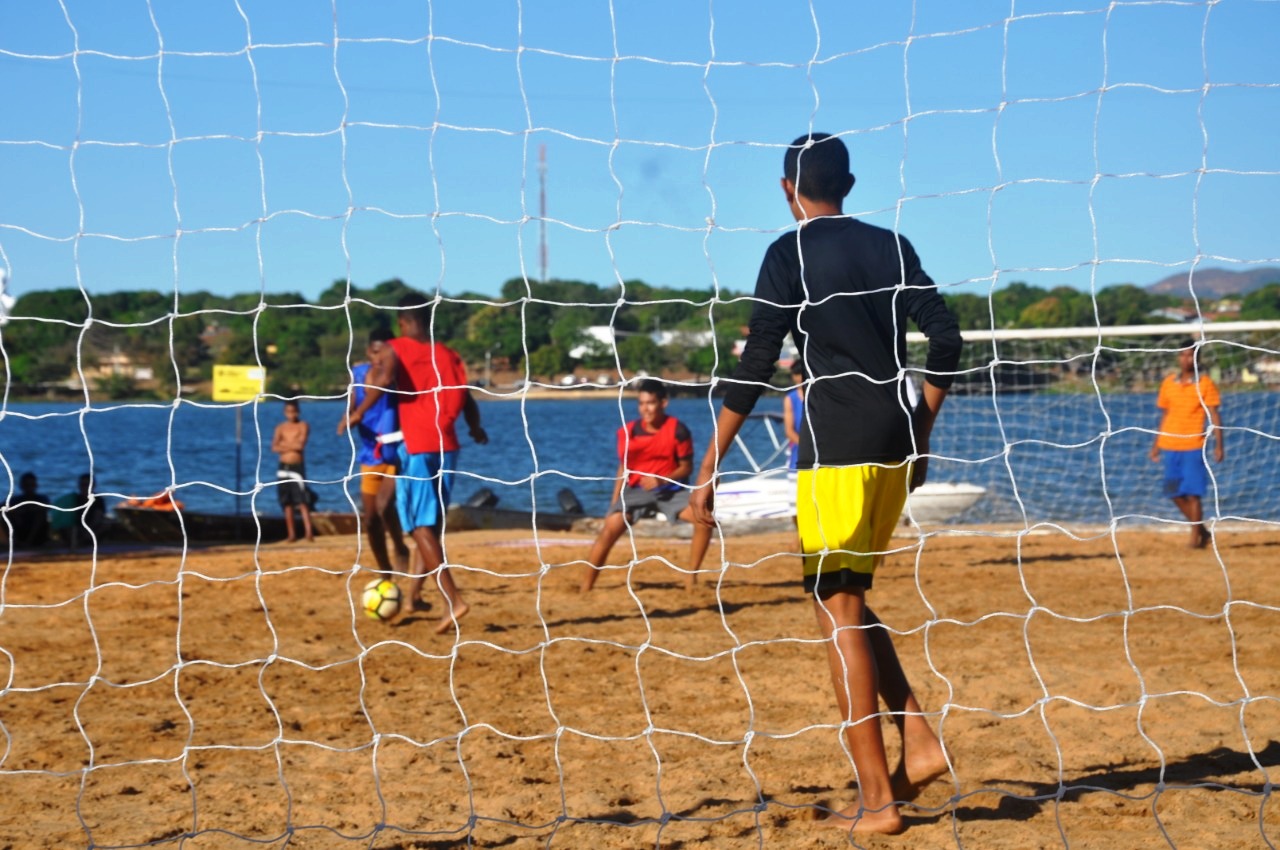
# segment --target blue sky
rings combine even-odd
[[[93,293],[128,289],[299,292],[308,298],[347,276],[362,287],[396,276],[427,291],[494,293],[508,277],[540,278],[538,150],[546,146],[548,275],[606,284],[635,279],[658,285],[750,291],[764,248],[791,222],[777,185],[784,144],[810,127],[844,136],[859,180],[845,211],[908,234],[939,285],[979,293],[1020,279],[1040,286],[1149,283],[1193,265],[1239,269],[1280,263],[1274,205],[1280,189],[1280,63],[1273,45],[1280,18],[1277,0],[1198,2],[852,0],[444,0],[405,2],[331,0],[0,0],[0,267],[10,272],[10,293],[77,285]]]

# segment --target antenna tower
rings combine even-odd
[[[547,238],[547,229],[546,174],[547,170],[546,157],[546,144],[540,144],[538,167],[540,190],[540,282],[547,283],[548,261]]]

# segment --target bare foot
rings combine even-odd
[[[1193,548],[1202,549],[1208,547],[1212,542],[1212,533],[1203,526],[1198,526],[1192,545]]]
[[[895,806],[891,805],[876,811],[864,809],[857,805],[853,805],[843,811],[835,813],[820,821],[821,826],[839,829],[847,832],[885,834],[892,835],[900,833],[905,829],[905,825]]]
[[[458,602],[449,613],[435,629],[435,634],[445,634],[456,626],[457,622],[469,612],[469,605],[464,602]]]
[[[939,746],[926,752],[913,751],[909,758],[899,762],[891,778],[892,788],[895,799],[900,802],[909,802],[918,797],[922,790],[934,781],[948,773],[949,768],[944,751]]]

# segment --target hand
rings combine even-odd
[[[348,420],[347,415],[344,415],[337,424],[336,433],[340,436],[344,434],[348,428]]]
[[[1225,454],[1224,448],[1220,441],[1215,444],[1214,457],[1215,463],[1220,463],[1224,460]]]
[[[640,487],[646,490],[652,490],[660,485],[660,481],[655,476],[642,476],[639,480]]]
[[[489,440],[487,433],[483,427],[479,425],[470,428],[470,435],[474,442],[480,445],[486,445]]]
[[[1160,458],[1160,449],[1153,447],[1149,453],[1149,457],[1152,462],[1159,462]]]
[[[691,492],[689,503],[693,523],[709,526],[715,526],[714,511],[714,482],[705,479],[701,476],[697,486]]]
[[[913,492],[927,481],[928,469],[927,447],[923,453],[922,451],[913,463],[911,473],[911,478],[909,484],[909,492]]]

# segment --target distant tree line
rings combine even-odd
[[[348,364],[362,358],[369,331],[382,323],[394,327],[395,305],[410,289],[402,281],[390,280],[365,288],[337,280],[312,303],[298,293],[215,295],[207,292],[169,293],[134,291],[89,295],[77,289],[38,291],[21,295],[0,335],[12,394],[32,393],[65,381],[78,366],[95,391],[113,397],[137,396],[138,386],[130,373],[99,374],[99,364],[118,354],[153,371],[156,396],[173,397],[181,383],[186,388],[209,381],[214,364],[263,364],[268,372],[268,393],[342,396],[346,390]],[[549,379],[575,368],[616,369],[704,376],[727,373],[735,363],[730,353],[749,319],[752,301],[743,293],[655,286],[636,280],[612,287],[577,281],[528,282],[518,277],[505,282],[496,296],[467,292],[440,298],[433,307],[433,334],[459,351],[475,373],[485,362]],[[1174,296],[1154,295],[1130,284],[1103,288],[1094,296],[1066,286],[1047,290],[1015,282],[988,295],[950,294],[945,296],[964,329],[1144,324],[1154,322],[1151,312],[1183,303]],[[1280,282],[1243,297],[1241,319],[1280,318]],[[601,324],[617,331],[617,359],[608,345],[592,341],[585,329]],[[671,346],[654,343],[651,331],[684,331]],[[576,361],[569,354],[575,348],[586,352]]]

